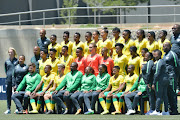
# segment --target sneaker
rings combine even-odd
[[[85,115],[94,114],[94,112],[92,111],[88,111],[84,113]]]
[[[159,112],[157,112],[156,110],[151,113],[149,114],[152,115],[163,115]]]
[[[104,110],[101,114],[102,115],[108,114],[110,112],[108,110]]]
[[[129,111],[125,114],[127,115],[131,115],[136,113],[136,111],[134,110],[127,110]]]
[[[38,111],[37,110],[33,110],[28,112],[31,114],[38,114]]]
[[[67,108],[65,109],[64,110],[62,113],[64,115],[68,113],[68,109]]]
[[[150,115],[150,113],[154,112],[152,111],[154,110],[150,110],[144,115]]]
[[[18,111],[18,110],[17,108],[14,112],[15,115]]]
[[[160,114],[165,115],[170,115],[169,111],[165,112],[164,111]]]
[[[18,111],[14,114],[23,114],[23,110],[19,110],[21,111]]]
[[[7,110],[3,113],[6,114],[11,114],[11,110]]]
[[[47,114],[52,114],[53,112],[53,110],[47,110],[49,111],[45,113]]]
[[[118,111],[113,112],[110,114],[114,115],[119,114],[122,112]]]
[[[77,115],[81,113],[81,109],[78,109],[76,113],[74,114]]]

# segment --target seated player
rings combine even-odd
[[[41,107],[42,100],[45,93],[50,90],[53,84],[55,77],[55,76],[52,72],[51,74],[51,69],[52,69],[50,65],[46,65],[45,68],[45,73],[46,73],[42,78],[40,82],[37,86],[35,90],[31,93],[30,98],[30,102],[33,110],[28,113],[38,113],[39,108]],[[37,106],[36,107],[35,98],[38,98],[37,102]],[[41,88],[42,86],[42,91],[36,92]]]
[[[108,57],[108,49],[105,47],[104,49],[103,47],[101,51],[102,57],[100,64],[105,64],[107,67],[108,72],[111,77],[112,75],[112,70],[114,66],[114,62],[112,58],[110,57]]]
[[[65,41],[62,41],[60,45],[63,46],[68,46],[68,54],[71,55],[72,55],[73,42],[69,41],[69,33],[70,35],[69,31],[64,31],[63,36],[63,40]],[[62,51],[61,49],[60,52]]]
[[[96,78],[95,87],[92,89],[94,90],[85,94],[84,95],[84,101],[89,113],[91,113],[91,114],[95,112],[94,109],[95,111],[95,104],[98,99],[99,93],[106,89],[108,87],[110,76],[107,71],[107,66],[103,64],[100,64],[99,67],[99,73],[97,77]],[[91,101],[90,103],[90,99],[91,97]]]
[[[84,56],[86,57],[90,54],[89,49],[90,42],[91,43],[95,42],[91,39],[92,37],[92,33],[88,31],[87,33],[86,31],[85,38],[86,42],[84,44]]]
[[[89,46],[89,50],[91,54],[87,56],[86,61],[86,65],[92,67],[93,68],[95,73],[94,72],[95,76],[97,76],[99,72],[98,69],[99,66],[101,62],[102,57],[98,54],[96,53],[96,49],[97,47],[95,43],[91,43]]]
[[[120,68],[119,74],[125,77],[127,75],[127,71],[126,73],[127,70],[126,71],[127,67],[128,61],[127,56],[122,53],[122,51],[124,47],[125,46],[121,43],[116,43],[115,48],[116,46],[116,50],[117,56],[115,56],[114,60],[114,64],[115,66],[119,66]]]
[[[45,114],[52,114],[54,111],[53,112],[55,104],[55,103],[53,99],[52,98],[52,94],[53,92],[56,88],[62,81],[65,77],[64,73],[65,67],[65,65],[63,64],[58,64],[58,74],[59,72],[58,76],[55,77],[54,83],[53,87],[46,92],[44,96],[44,100],[48,110],[49,111]],[[62,90],[64,89],[63,87]]]
[[[102,40],[99,41],[99,45],[100,45],[98,49],[99,49],[99,54],[101,54],[101,52],[102,48],[106,47],[108,50],[108,56],[111,56],[112,54],[112,43],[108,38],[108,30],[109,29],[105,28],[101,30],[101,34]]]
[[[137,48],[137,55],[138,53],[141,58],[142,56],[141,52],[143,48],[146,48],[147,42],[148,42],[146,38],[145,37],[145,31],[141,29],[139,29],[138,31],[137,29],[136,36],[137,38],[134,42],[136,43],[134,44]]]
[[[137,106],[139,102],[140,96],[141,98],[144,93],[145,95],[147,85],[146,84],[142,76],[142,73],[137,80],[135,82],[131,89],[125,92],[124,95],[124,99],[128,110],[126,114],[126,115],[130,115],[136,113],[135,109]],[[133,102],[130,101],[133,100]]]
[[[64,64],[65,66],[64,74],[68,74],[66,73],[70,72],[70,67],[71,63],[75,60],[74,59],[71,55],[68,54],[68,47],[67,46],[63,46],[62,49],[62,53],[61,51],[62,57],[60,59],[60,63]]]
[[[122,75],[119,75],[119,73],[120,67],[118,66],[114,66],[113,69],[113,75],[110,79],[108,87],[99,94],[99,101],[104,111],[101,114],[103,115],[109,113],[109,109],[112,101],[111,100],[113,96],[114,93],[119,90],[119,86],[121,86],[121,85],[124,81],[124,79]],[[114,113],[111,114],[117,114],[121,112],[119,110]],[[106,98],[106,104],[105,102],[104,98],[105,100]]]
[[[57,64],[60,64],[60,61],[57,57],[56,59],[56,55],[55,57],[57,51],[55,50],[57,49],[51,48],[50,50],[49,57],[50,55],[50,60],[46,63],[50,65],[51,65],[52,71],[51,71],[54,75],[55,73],[55,77],[58,73],[58,68]]]
[[[133,47],[135,43],[134,42],[131,38],[131,31],[129,30],[124,30],[122,34],[123,38],[124,38],[121,42],[124,46],[123,51],[123,53],[125,56],[126,54],[128,61],[131,56],[130,53],[130,48],[132,45]]]
[[[48,46],[48,51],[49,53],[51,48],[57,49],[55,50],[57,51],[55,56],[57,57],[55,58],[59,58],[60,53],[61,51],[60,52],[61,48],[61,45],[60,44],[56,42],[57,38],[58,37],[54,34],[52,34],[50,38],[50,42],[52,43]]]
[[[76,56],[76,49],[79,47],[83,48],[83,51],[85,47],[84,48],[84,44],[81,40],[80,42],[80,35],[81,37],[80,33],[76,32],[74,35],[74,40],[75,42],[73,44],[72,54],[74,59],[78,56]],[[84,51],[83,52],[84,55]]]
[[[128,71],[128,75],[126,75],[124,79],[124,83],[122,84],[121,89],[118,90],[116,95],[115,93],[113,96],[113,101],[117,101],[118,98],[119,100],[119,109],[121,109],[123,104],[123,99],[121,99],[125,96],[124,95],[123,93],[130,90],[137,79],[138,78],[137,74],[134,74],[134,69],[135,69],[134,65],[129,65],[127,71]],[[125,87],[126,85],[126,88],[124,92],[118,92],[121,90]],[[114,106],[118,106],[117,103],[118,102],[113,102]]]
[[[149,52],[153,52],[154,50],[159,49],[158,41],[157,43],[155,40],[156,36],[155,38],[155,32],[154,31],[150,31],[149,33],[148,31],[147,38],[148,36],[148,41],[146,47],[149,51]]]
[[[84,101],[84,94],[91,92],[92,92],[92,90],[95,86],[96,80],[96,76],[92,73],[94,73],[94,71],[92,67],[86,67],[85,71],[85,75],[83,75],[81,82],[81,84],[78,90],[72,94],[70,98],[71,98],[72,102],[75,106],[77,110],[78,111],[74,114],[78,115],[76,114],[80,114],[80,111],[81,113],[83,107],[82,106],[82,105]],[[93,110],[92,112],[91,110],[92,113],[88,112],[84,113],[85,114],[93,114]]]
[[[137,48],[135,46],[131,46],[130,49],[131,56],[128,62],[128,65],[134,65],[135,67],[134,73],[138,75],[139,75],[140,71],[140,58],[138,54],[137,53]]]
[[[47,58],[47,56],[48,52],[45,50],[41,50],[40,53],[41,60],[37,61],[39,62],[39,73],[41,76],[42,78],[45,74],[44,69],[47,64],[50,63],[50,59]]]
[[[163,50],[163,44],[167,42],[170,43],[170,41],[166,38],[167,34],[167,31],[165,30],[161,30],[159,34],[159,38],[160,38],[158,41],[159,49],[162,53],[162,57],[161,55],[162,59],[165,53]]]
[[[63,114],[67,114],[69,112],[67,111],[72,112],[69,110],[68,110],[71,106],[70,100],[70,96],[77,90],[81,82],[82,76],[83,76],[81,72],[77,70],[78,66],[79,65],[75,62],[73,62],[70,67],[71,71],[68,73],[66,75],[64,79],[59,85],[53,93],[52,96],[53,100],[57,103],[58,107],[63,108]],[[66,86],[66,89],[64,90],[61,89],[64,87]],[[81,109],[78,109],[77,112],[81,111]],[[66,103],[66,105],[65,105],[63,101],[67,102]]]
[[[36,68],[35,64],[34,63],[30,63],[32,64],[29,64],[29,68],[28,69],[29,73],[24,76],[23,79],[16,90],[12,96],[12,99],[16,105],[18,109],[18,112],[17,110],[16,114],[20,114],[24,113],[28,114],[27,108],[28,110],[29,97],[32,91],[33,92],[34,90],[41,80],[41,76],[37,73],[35,72]],[[24,106],[22,106],[21,101],[21,99],[24,99]],[[25,87],[26,85],[26,87],[25,91],[23,91],[21,90]]]
[[[83,49],[80,47],[78,47],[76,51],[76,53],[77,59],[76,57],[75,62],[77,62],[78,66],[78,71],[82,72],[84,76],[85,72],[85,69],[87,65],[86,64],[86,59],[83,55]]]
[[[113,53],[112,58],[114,59],[117,55],[116,50],[116,46],[115,48],[116,43],[121,43],[121,42],[123,39],[124,38],[119,35],[120,33],[120,29],[116,27],[114,29],[113,27],[112,33],[114,38],[112,40]]]

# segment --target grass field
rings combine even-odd
[[[96,115],[98,114],[92,115],[67,115],[53,114],[49,115],[43,114],[31,114],[19,115],[13,114],[14,110],[15,110],[15,106],[12,100],[12,113],[8,115],[5,115],[4,112],[6,109],[6,101],[2,100],[0,102],[0,120],[57,120],[55,119],[60,120],[119,120],[117,119],[122,120],[180,120],[180,115],[172,116],[152,116],[138,115],[134,115],[128,116],[123,114],[121,115]],[[180,108],[180,104],[179,103],[178,107],[179,105],[179,109]],[[180,109],[179,110],[180,112]]]

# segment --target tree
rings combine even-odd
[[[79,0],[63,0],[63,3],[62,8],[73,7],[77,7],[78,5]],[[76,14],[77,10],[78,9],[64,9],[66,10],[61,10],[60,12],[60,16],[63,17],[70,16],[74,16]],[[69,23],[69,24],[75,23],[76,19],[77,18],[73,17],[70,19],[70,23],[69,22],[69,18],[64,18],[62,22],[64,24],[65,22],[65,24]]]
[[[133,6],[137,5],[141,3],[145,3],[149,1],[150,0],[83,0],[85,3],[92,7],[96,7],[111,6]],[[101,13],[101,12],[106,13],[111,13],[113,14],[117,11],[114,9],[97,9],[96,11],[98,12],[98,16],[100,16]],[[130,9],[123,9],[125,15],[127,10],[129,13],[129,10],[133,9],[132,8]],[[98,23],[100,23],[100,17],[98,18]],[[94,12],[94,9],[93,10]]]

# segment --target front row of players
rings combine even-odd
[[[44,70],[45,74],[42,78],[39,74],[35,72],[35,66],[33,63],[29,65],[29,73],[25,76],[13,95],[12,97],[18,109],[18,113],[28,113],[27,108],[28,110],[29,97],[30,99],[30,103],[32,107],[32,111],[29,111],[29,113],[38,113],[42,103],[45,102],[47,110],[47,114],[54,113],[54,107],[56,102],[57,108],[62,111],[62,114],[72,113],[72,102],[76,109],[75,115],[85,112],[84,114],[95,114],[95,104],[98,99],[104,111],[100,114],[108,114],[112,102],[116,110],[110,114],[117,114],[121,113],[121,109],[123,105],[123,102],[125,102],[127,107],[127,115],[134,114],[140,99],[147,92],[149,96],[150,110],[145,114],[150,115],[169,115],[168,108],[168,100],[167,89],[171,89],[173,100],[169,100],[170,107],[172,112],[177,112],[177,106],[174,104],[177,104],[176,97],[173,92],[174,87],[170,83],[169,85],[168,75],[166,72],[166,63],[161,58],[161,51],[155,49],[153,56],[149,51],[145,55],[145,60],[147,63],[143,65],[142,70],[142,74],[139,76],[134,73],[135,65],[129,65],[127,69],[128,74],[125,76],[119,75],[120,66],[113,66],[113,74],[112,78],[108,73],[106,65],[100,64],[98,68],[99,72],[96,78],[94,74],[94,69],[91,67],[86,67],[84,76],[80,71],[77,70],[78,66],[77,62],[73,62],[70,67],[71,71],[64,75],[65,66],[62,64],[58,64],[58,73],[57,77],[51,70],[51,65],[46,65]],[[160,106],[162,103],[162,99],[164,102],[164,112],[160,113]],[[88,110],[83,112],[83,102]],[[24,104],[23,108],[21,102],[24,97]],[[156,62],[151,61],[152,57],[154,57]],[[25,85],[26,87],[25,91],[21,91]],[[133,98],[133,104],[131,101]]]

